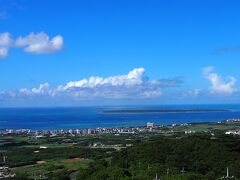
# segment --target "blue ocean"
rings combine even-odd
[[[112,127],[141,126],[145,125],[148,122],[154,122],[155,124],[162,125],[186,123],[197,122],[214,122],[224,120],[231,118],[240,118],[240,105],[167,105],[161,106],[127,106],[89,107],[85,107],[45,108],[0,108],[0,129],[18,129],[25,128],[23,129],[42,130],[60,129],[81,128]],[[122,109],[142,109],[140,110],[149,109],[202,109],[223,110],[227,110],[229,111],[217,112],[170,112],[138,113],[119,113],[121,114],[113,113],[102,113],[103,111],[110,110],[120,110]]]

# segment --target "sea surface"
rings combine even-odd
[[[129,106],[87,107],[49,108],[0,108],[0,129],[21,129],[44,130],[59,129],[82,128],[111,127],[141,126],[146,125],[147,122],[153,122],[156,124],[161,125],[176,124],[198,122],[215,122],[233,118],[240,118],[240,105],[167,105],[163,106]],[[180,112],[176,113],[172,112],[146,113],[122,113],[118,114],[112,113],[102,113],[102,111],[111,110],[121,110],[123,109],[142,109],[140,110],[149,109],[200,109],[223,110],[228,110],[230,111],[218,112]]]

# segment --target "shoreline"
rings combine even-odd
[[[44,132],[51,131],[60,131],[79,130],[88,130],[109,129],[132,129],[141,128],[145,128],[148,126],[144,125],[134,125],[132,126],[121,126],[97,127],[86,127],[82,128],[78,127],[70,128],[66,128],[48,129],[40,129],[22,128],[6,128],[0,129],[0,133],[2,131],[14,131],[23,132],[28,131],[35,132],[40,131]],[[229,122],[240,122],[240,118],[235,118],[237,119],[228,119],[216,121],[208,121],[190,122],[180,123],[164,124],[160,124],[152,122],[150,122],[154,124],[154,128],[164,127],[175,126],[188,126],[195,125],[214,124],[219,124]]]

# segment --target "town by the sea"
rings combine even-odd
[[[44,130],[80,128],[114,127],[123,127],[144,126],[148,122],[152,122],[159,125],[166,125],[186,123],[215,122],[222,121],[228,119],[240,119],[240,105],[232,105],[172,105],[150,106],[116,106],[94,107],[67,107],[33,108],[0,108],[0,129],[21,129]],[[114,113],[108,113],[112,111]]]

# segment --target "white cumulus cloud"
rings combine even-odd
[[[207,67],[202,68],[202,71],[206,79],[209,80],[211,85],[210,88],[211,93],[216,94],[230,95],[237,91],[236,85],[237,79],[231,76],[228,77],[228,81],[224,81],[221,76],[214,72],[214,67],[210,66],[209,66]]]
[[[126,98],[146,98],[159,97],[162,93],[162,88],[160,80],[150,80],[144,76],[145,70],[144,68],[135,68],[127,74],[114,76],[109,77],[105,78],[94,76],[87,78],[89,79],[84,79],[77,81],[73,81],[69,82],[64,85],[60,85],[57,89],[57,93],[61,92],[62,93],[69,94],[75,97],[79,97],[80,98],[84,97],[96,98],[94,97],[105,98],[115,99]]]
[[[28,97],[33,98],[43,98],[67,99],[80,100],[103,99],[141,99],[161,97],[163,88],[178,87],[183,82],[176,79],[168,79],[161,80],[154,79],[152,80],[145,76],[145,69],[141,67],[132,70],[128,73],[123,75],[119,75],[108,77],[102,77],[94,76],[84,79],[77,81],[71,81],[53,88],[47,83],[42,84],[35,88],[27,89],[29,88],[23,88],[17,91],[13,92],[5,92],[5,97],[7,96],[27,99]]]
[[[48,95],[46,94],[50,95],[51,93],[50,89],[49,88],[49,84],[47,83],[43,83],[45,84],[40,84],[39,87],[30,89],[24,88],[20,89],[18,94],[21,95],[29,96],[44,95]]]
[[[24,47],[24,49],[26,52],[39,54],[48,53],[52,53],[61,50],[63,47],[64,42],[63,41],[63,37],[59,35],[56,36],[51,39],[50,38],[48,35],[43,32],[39,32],[41,33],[31,33],[28,35],[24,37],[20,37],[16,39],[15,44],[18,47]]]
[[[143,83],[143,77],[145,70],[144,68],[137,68],[124,75],[114,76],[106,78],[99,77],[93,76],[87,79],[83,79],[79,81],[73,81],[69,82],[64,86],[60,86],[59,89],[68,90],[66,89],[77,88],[94,88],[102,86],[122,86],[129,87],[133,86],[140,85]]]
[[[10,48],[23,48],[25,52],[37,54],[42,54],[53,53],[62,50],[64,45],[64,41],[62,36],[60,35],[55,36],[51,38],[45,33],[44,32],[36,33],[30,33],[29,35],[25,36],[18,37],[15,39],[11,38],[11,34],[8,32],[3,32],[5,33],[0,33],[0,58],[5,58],[9,55],[8,54]]]

